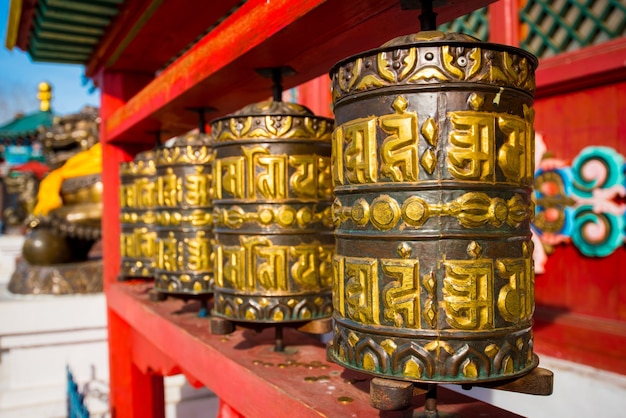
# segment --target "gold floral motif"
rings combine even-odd
[[[235,295],[222,293],[217,290],[216,295],[215,311],[221,315],[236,320],[262,322],[268,322],[299,321],[327,317],[331,314],[330,297],[329,291],[318,296],[314,295],[279,295],[264,297],[256,295]]]
[[[250,116],[234,117],[224,120],[217,121],[212,127],[216,143],[249,139],[269,140],[276,139],[293,139],[312,140],[329,143],[333,127],[332,120],[328,119],[309,116],[268,115],[266,116]]]
[[[203,165],[212,163],[215,158],[215,153],[210,146],[187,145],[183,146],[163,147],[158,150],[157,155],[157,165],[161,166],[166,165],[180,164],[191,165]]]
[[[149,160],[137,160],[126,162],[120,164],[120,176],[153,176],[156,172],[156,165],[154,159]]]
[[[400,336],[395,334],[391,337],[374,333],[367,329],[359,328],[354,330],[339,323],[334,328],[334,338],[328,353],[331,359],[352,369],[367,370],[375,375],[415,381],[432,380],[451,383],[474,382],[478,379],[499,379],[524,374],[537,365],[532,352],[532,333],[527,328],[519,339],[519,333],[492,336],[488,342],[482,333],[475,337],[467,336],[446,341],[442,336]]]
[[[366,91],[382,87],[409,84],[429,84],[434,80],[442,82],[471,82],[520,89],[533,95],[535,88],[535,74],[536,62],[520,52],[506,51],[499,51],[478,47],[457,46],[453,44],[438,47],[433,46],[407,47],[384,51],[371,56],[357,58],[338,67],[332,76],[333,100],[336,102],[345,96],[358,91]],[[430,59],[423,59],[424,55],[430,55]]]

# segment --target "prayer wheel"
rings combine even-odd
[[[343,366],[387,379],[439,383],[471,383],[511,378],[528,373],[537,366],[531,327],[534,304],[534,278],[530,224],[534,209],[531,195],[534,167],[533,99],[537,58],[518,48],[481,42],[467,35],[427,31],[394,39],[383,46],[339,61],[331,71],[336,128],[333,133],[332,171],[334,190],[333,216],[336,226],[336,254],[333,259],[334,338],[329,347],[329,358]]]
[[[135,278],[153,278],[156,252],[156,234],[155,229],[156,179],[155,154],[153,150],[138,153],[133,161],[120,163],[120,212],[121,234],[121,259],[120,280]]]
[[[231,115],[211,122],[216,154],[214,170],[216,244],[215,249],[215,298],[213,315],[233,321],[271,324],[329,318],[332,309],[331,286],[331,263],[334,247],[330,169],[332,120],[316,116],[308,109],[300,105],[278,101],[269,101],[250,105]]]
[[[154,289],[157,293],[183,297],[210,297],[213,291],[213,270],[211,249],[213,244],[212,219],[212,192],[211,188],[213,155],[210,137],[202,133],[191,133],[174,138],[170,145],[157,148],[157,207],[156,211],[157,251]]]

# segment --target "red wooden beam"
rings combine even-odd
[[[184,109],[190,106],[210,105],[218,109],[217,117],[250,103],[270,96],[270,81],[260,78],[253,70],[258,67],[291,65],[298,73],[283,80],[286,88],[292,87],[327,72],[334,62],[351,54],[377,46],[396,36],[419,31],[418,11],[401,11],[398,0],[363,0],[357,4],[344,0],[303,0],[296,2],[288,0],[250,0],[203,38],[190,50],[169,67],[124,106],[104,121],[109,140],[118,141],[127,136],[149,142],[144,132],[160,127],[174,135],[193,128],[196,122],[193,114]],[[440,21],[446,21],[489,3],[489,0],[451,0],[438,10]]]
[[[219,0],[209,4],[191,0],[164,1],[160,0],[133,0],[125,2],[123,8],[108,29],[86,65],[86,75],[91,78],[99,69],[149,72],[153,73],[163,67],[170,59],[178,54],[223,16],[239,3],[239,0]]]
[[[622,37],[611,41],[570,52],[557,55],[553,57],[540,60],[539,67],[536,74],[537,89],[536,98],[540,98],[556,94],[575,91],[593,86],[611,83],[620,80],[626,79],[626,38]]]

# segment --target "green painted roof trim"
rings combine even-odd
[[[92,52],[92,47],[89,46],[75,45],[64,43],[60,43],[53,41],[41,40],[37,40],[33,39],[31,42],[33,45],[33,49],[37,51],[54,51],[69,52],[85,54],[90,55]]]
[[[40,7],[39,10],[46,19],[54,19],[70,23],[74,23],[82,25],[97,26],[103,27],[108,25],[110,22],[110,17],[102,17],[97,15],[93,15],[85,13],[79,13],[67,10],[47,7],[44,3],[40,3]]]
[[[33,135],[36,133],[39,127],[48,127],[52,126],[54,115],[51,111],[39,111],[13,120],[2,126],[0,126],[0,138],[15,138]]]
[[[92,54],[94,48],[100,41],[111,21],[119,12],[119,7],[126,0],[38,0],[28,46],[28,51],[34,61],[73,63],[83,64],[87,62]]]
[[[51,51],[42,50],[35,53],[37,54],[32,54],[32,57],[40,60],[44,59],[57,58],[82,62],[89,58],[89,54],[83,54],[67,52]]]
[[[91,1],[87,2],[83,1],[63,0],[46,0],[47,6],[71,10],[71,11],[88,13],[88,14],[109,16],[109,17],[117,15],[118,11],[117,7],[113,6],[100,4],[96,1]]]
[[[34,20],[35,30],[54,30],[62,32],[81,34],[99,37],[104,33],[104,28],[96,26],[78,26],[59,21],[52,19],[44,19],[41,15],[36,15]]]

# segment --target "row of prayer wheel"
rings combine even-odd
[[[531,327],[534,304],[534,280],[530,223],[535,209],[531,197],[534,169],[533,98],[537,58],[517,48],[481,42],[466,35],[427,31],[394,39],[383,46],[339,61],[331,70],[335,124],[295,104],[272,101],[255,104],[212,122],[211,136],[195,134],[177,138],[172,146],[159,148],[151,158],[142,153],[122,171],[122,274],[128,277],[155,276],[155,290],[168,294],[199,295],[214,292],[214,315],[236,321],[283,323],[329,317],[334,318],[334,337],[328,349],[330,358],[345,367],[392,379],[425,382],[467,383],[503,379],[526,374],[536,366]]]

